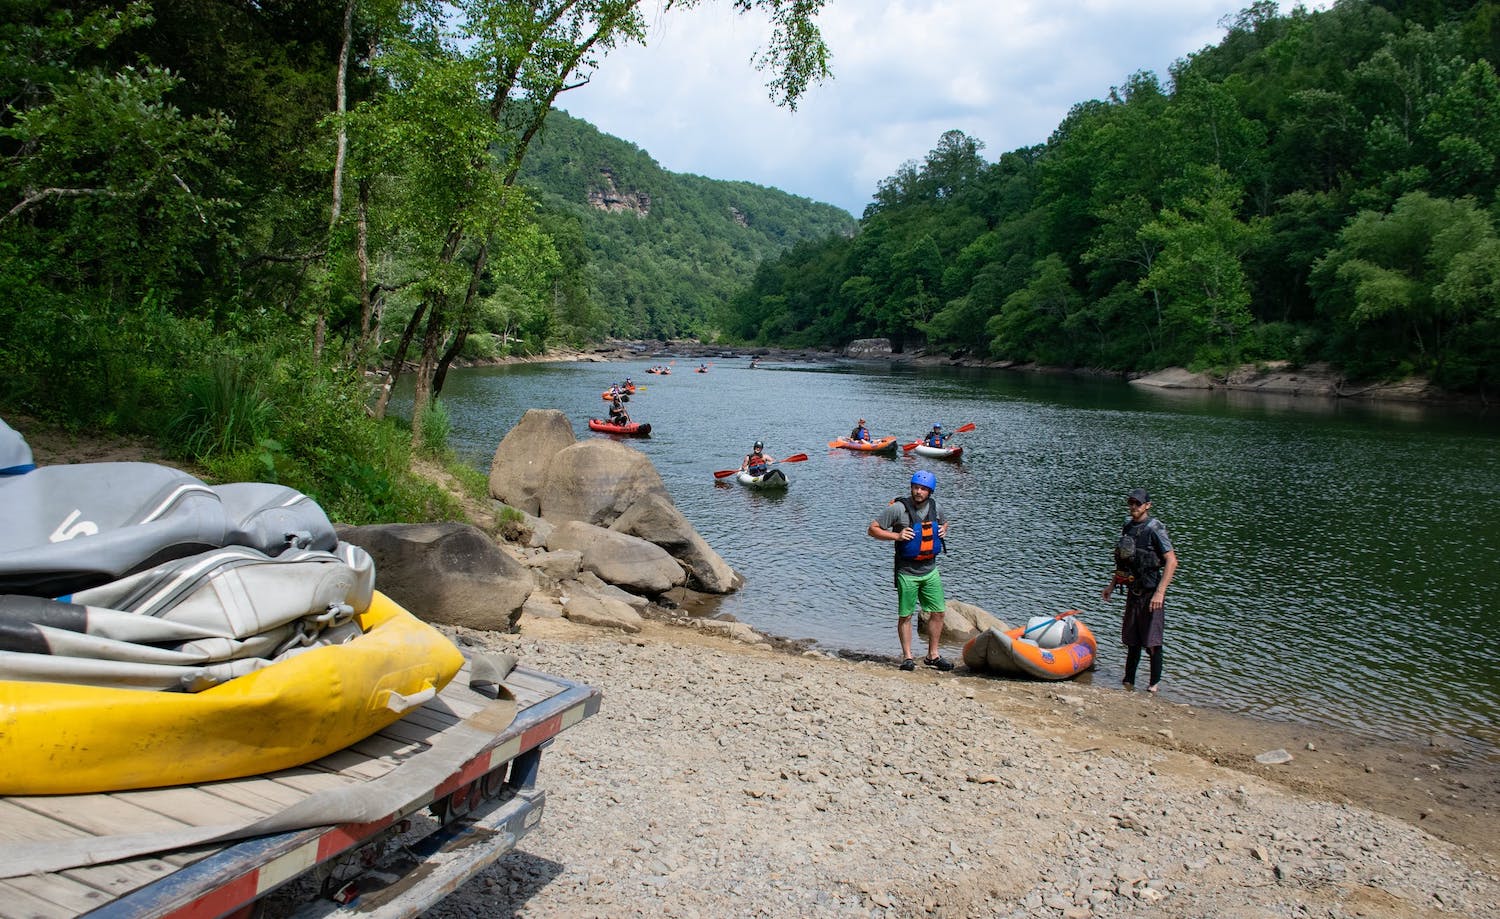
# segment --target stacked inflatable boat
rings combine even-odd
[[[373,563],[362,548],[339,542],[323,510],[307,496],[280,485],[245,483],[211,487],[182,471],[147,463],[103,463],[36,467],[22,437],[0,421],[0,501],[7,525],[0,532],[0,762],[0,794],[42,794],[108,791],[232,778],[300,765],[357,742],[429,700],[460,670],[462,655],[444,636],[375,591]]]

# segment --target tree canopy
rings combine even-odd
[[[1077,103],[1044,144],[982,159],[983,141],[951,130],[923,160],[906,164],[879,185],[855,235],[805,244],[762,266],[725,312],[724,325],[737,339],[762,343],[836,346],[858,337],[889,336],[895,347],[960,350],[985,358],[1134,371],[1179,364],[1213,368],[1261,360],[1329,361],[1358,377],[1386,377],[1419,371],[1452,388],[1493,386],[1500,339],[1494,294],[1500,94],[1494,63],[1497,5],[1491,0],[1420,5],[1343,0],[1327,11],[1279,11],[1264,0],[1225,20],[1223,40],[1173,64],[1167,86],[1154,73],[1135,73],[1103,99]]]

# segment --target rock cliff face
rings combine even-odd
[[[615,174],[609,168],[600,168],[600,186],[588,189],[588,204],[597,209],[612,213],[629,211],[643,217],[649,214],[651,205],[650,197],[647,193],[632,191],[622,191],[617,188]]]

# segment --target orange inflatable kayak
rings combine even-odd
[[[842,437],[827,444],[831,448],[840,448],[858,452],[879,453],[895,453],[897,448],[897,439],[893,435],[869,441],[852,441]]]
[[[1066,619],[1077,627],[1071,640],[1053,647],[1043,647],[1051,643],[1044,636],[1040,641],[1026,636],[1027,626],[1004,629],[990,628],[965,643],[962,654],[964,662],[973,670],[1033,677],[1046,680],[1058,680],[1070,678],[1093,667],[1097,650],[1096,638],[1085,624],[1074,616],[1075,610],[1054,617],[1043,617],[1060,624]],[[1042,632],[1054,632],[1050,627]]]

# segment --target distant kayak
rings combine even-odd
[[[771,469],[760,476],[753,476],[747,471],[740,471],[736,477],[739,483],[748,487],[768,489],[775,488],[786,488],[789,483],[785,474],[780,469]]]
[[[913,447],[913,452],[926,457],[954,460],[961,459],[963,446],[949,447],[934,447],[923,444]]]
[[[893,435],[871,441],[852,441],[842,437],[827,444],[831,448],[841,448],[859,452],[878,453],[895,453],[897,448],[897,438]]]
[[[623,425],[619,425],[598,419],[591,418],[588,422],[589,428],[594,431],[625,436],[650,436],[652,426],[648,423],[639,423],[633,422]]]

